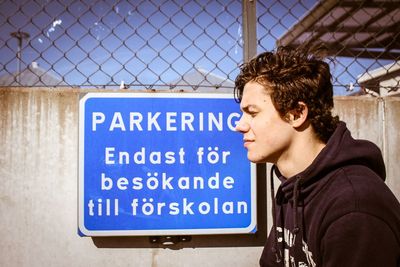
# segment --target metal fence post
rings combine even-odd
[[[256,4],[256,0],[242,0],[243,12],[243,50],[243,61],[247,62],[253,58],[257,53],[257,27]],[[267,236],[268,232],[267,209],[267,164],[256,164],[257,186],[257,233],[259,237],[260,242],[263,243]]]
[[[243,39],[244,43],[243,47],[244,51],[244,62],[246,62],[256,55],[257,51],[257,42],[256,25],[257,21],[256,14],[256,0],[242,0],[243,6]]]

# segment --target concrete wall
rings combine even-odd
[[[400,165],[398,164],[400,157],[400,152],[399,148],[400,144],[400,98],[396,97],[377,98],[371,97],[361,97],[336,97],[335,102],[335,112],[341,119],[347,123],[348,127],[352,133],[353,137],[357,138],[370,140],[378,145],[382,151],[386,165],[387,178],[386,182],[400,200]]]
[[[137,267],[224,266],[258,266],[258,259],[262,250],[262,246],[246,246],[237,241],[237,247],[220,246],[215,239],[204,239],[201,246],[194,245],[167,249],[148,245],[148,240],[133,238],[107,238],[95,239],[77,236],[77,148],[79,91],[75,89],[35,88],[0,88],[0,234],[1,238],[0,253],[0,266],[133,266]],[[400,99],[396,98],[377,99],[373,98],[348,98],[336,98],[336,111],[348,124],[356,136],[374,141],[383,149],[388,171],[388,183],[396,194],[400,198],[400,179],[396,174],[400,173],[398,147],[400,143],[398,117],[400,113]]]

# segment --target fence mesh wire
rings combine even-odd
[[[245,43],[252,41],[244,39],[242,22],[243,0],[183,1],[160,0],[142,1],[81,0],[35,0],[31,1],[17,0],[0,0],[0,86],[63,86],[108,88],[119,87],[128,88],[193,89],[231,91],[240,65],[244,60],[243,48]],[[313,0],[284,0],[254,1],[256,9],[257,52],[274,49],[278,44],[295,46],[307,42],[311,45],[321,43],[328,47],[329,54],[334,60],[331,64],[334,77],[335,94],[339,95],[363,93],[367,92],[375,95],[398,94],[400,71],[400,40],[400,7],[398,0],[378,0],[374,1],[348,0],[319,1]]]

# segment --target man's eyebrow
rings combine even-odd
[[[240,108],[243,112],[247,112],[251,109],[256,109],[256,110],[258,109],[257,105],[251,104],[247,104],[243,106],[240,106]]]

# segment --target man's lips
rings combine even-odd
[[[254,140],[246,139],[242,140],[244,141],[244,145],[243,143],[244,147],[246,147],[247,148],[250,144],[254,142]]]

